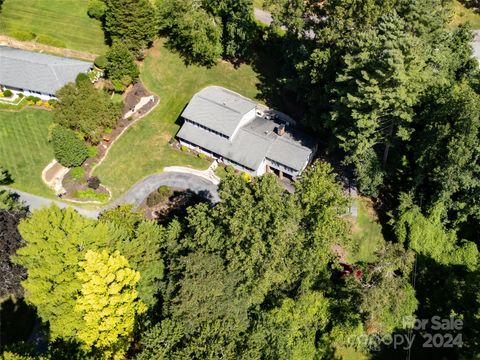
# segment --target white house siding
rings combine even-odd
[[[17,95],[21,93],[26,97],[31,96],[37,97],[41,99],[42,100],[47,101],[51,99],[55,99],[57,98],[53,95],[36,92],[32,91],[19,89],[11,88],[10,88],[6,86],[2,86],[2,88],[11,90],[13,93]]]

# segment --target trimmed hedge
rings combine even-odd
[[[81,165],[88,157],[88,150],[86,145],[77,135],[74,131],[57,125],[52,132],[52,140],[55,157],[64,167],[76,167]]]
[[[104,70],[107,64],[107,59],[105,55],[100,55],[102,56],[98,56],[94,61],[94,65],[98,68]]]

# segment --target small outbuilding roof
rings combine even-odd
[[[91,63],[79,60],[61,57],[39,53],[2,46],[0,46],[0,85],[33,91],[46,94],[54,94],[67,83],[74,81],[79,73],[86,73],[92,67]]]
[[[224,88],[216,86],[210,86],[195,94],[185,109],[181,116],[184,118],[218,132],[228,137],[232,136],[237,128],[242,118],[248,113],[256,108],[256,103],[236,93]]]

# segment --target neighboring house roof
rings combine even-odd
[[[181,116],[196,123],[218,132],[229,137],[233,135],[243,117],[252,110],[256,108],[256,103],[236,93],[221,87],[215,86],[210,86],[195,94]]]
[[[86,72],[92,67],[91,63],[83,61],[44,54],[2,46],[0,46],[0,84],[9,87],[29,90],[47,94],[54,94],[67,83],[75,81],[78,74],[82,72]]]
[[[315,150],[315,142],[305,134],[295,131],[287,126],[287,132],[281,137],[275,132],[275,128],[282,124],[275,121],[256,116],[254,120],[245,125],[240,128],[233,139],[226,139],[188,122],[185,122],[177,135],[177,137],[221,156],[227,159],[232,160],[250,169],[254,170],[258,169],[264,159],[267,158],[284,165],[297,171],[301,171],[309,160],[311,155]]]

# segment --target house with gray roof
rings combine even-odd
[[[226,164],[230,164],[239,170],[257,176],[261,175],[267,172],[274,172],[281,176],[285,175],[294,178],[300,174],[312,159],[317,149],[315,141],[305,134],[295,129],[295,122],[286,115],[267,108],[239,94],[224,88],[216,86],[210,86],[195,94],[181,115],[184,122],[177,136],[181,144],[195,150],[206,154]]]
[[[87,73],[92,67],[91,63],[79,60],[61,57],[3,46],[0,46],[0,88],[5,89],[9,89],[16,93],[20,92],[27,96],[31,95],[46,100],[53,98],[58,90],[68,83],[74,81],[79,73]]]

